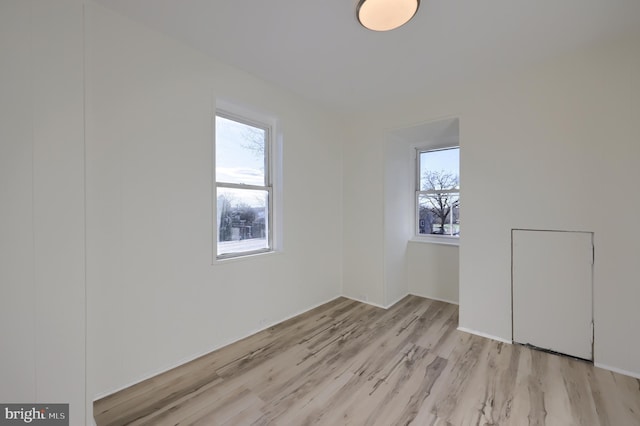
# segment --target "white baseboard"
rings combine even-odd
[[[268,324],[263,327],[252,331],[245,335],[222,343],[211,347],[200,353],[183,358],[176,362],[150,373],[140,376],[130,383],[110,391],[98,393],[93,398],[93,402],[128,388],[156,376],[164,373],[208,354],[214,351],[244,339],[273,326],[309,311],[330,302],[343,296],[339,295],[332,298],[314,305],[298,312],[281,319]]]
[[[459,301],[454,301],[442,298],[435,297],[428,295],[421,294],[415,293],[410,292],[409,294],[412,295],[432,300],[439,301],[451,304],[458,305],[459,305]]]
[[[342,295],[341,297],[342,297],[362,303],[370,305],[376,307],[384,309],[388,309],[389,308],[379,304],[369,301],[360,299],[355,297],[346,295]]]
[[[391,303],[388,304],[385,309],[391,308],[393,306],[402,300],[409,295],[408,293],[400,297],[396,300]]]
[[[617,373],[638,379],[640,379],[640,372],[634,372],[628,371],[618,368],[606,365],[596,362],[594,362],[594,366]]]
[[[458,327],[457,330],[471,334],[490,339],[509,344],[510,344],[514,343],[510,340],[495,336],[485,333],[463,327]]]
[[[594,366],[600,368],[614,372],[620,374],[638,379],[640,379],[640,372],[636,372],[625,370],[596,362],[594,362]],[[512,341],[495,336],[462,327],[458,327],[457,329],[464,332],[487,338],[509,344],[513,343]]]
[[[411,294],[410,293],[406,293],[408,294],[403,295],[396,300],[386,305],[382,305],[369,301],[362,300],[358,298],[350,296],[344,295],[342,295],[342,297],[362,303],[370,305],[376,307],[380,308],[385,309],[385,310],[390,308],[399,302],[407,296]]]
[[[406,296],[411,295],[427,299],[444,302],[451,304],[458,305],[460,303],[448,300],[419,294],[412,293],[408,293],[398,298],[398,299],[393,302],[386,305],[386,306],[382,305],[369,301],[364,300],[354,297],[346,295],[342,295],[342,297],[359,302],[384,309],[388,309],[396,304],[406,297]]]

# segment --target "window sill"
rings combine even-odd
[[[459,246],[459,241],[460,241],[459,237],[441,236],[414,236],[408,241],[413,243],[428,244],[434,244],[455,246]]]
[[[257,258],[269,256],[278,255],[284,253],[280,250],[269,250],[271,251],[266,251],[235,256],[229,257],[219,258],[215,258],[213,264],[214,266],[219,265],[232,263],[251,260]]]

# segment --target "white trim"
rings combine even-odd
[[[362,303],[370,305],[378,308],[385,309],[385,310],[389,308],[389,306],[386,307],[380,304],[375,303],[370,301],[362,300],[358,298],[351,296],[345,295],[340,296],[351,300]]]
[[[220,260],[273,251],[273,196],[272,169],[273,163],[271,158],[273,149],[273,135],[274,131],[272,121],[274,120],[261,121],[255,118],[255,114],[237,114],[232,108],[229,110],[221,108],[217,105],[214,118],[213,171],[213,175],[214,187],[213,191],[216,202],[214,206],[215,215],[214,237],[216,260]],[[256,250],[218,254],[218,236],[220,229],[217,193],[222,188],[245,190],[263,191],[267,193],[267,202],[265,227],[267,244],[267,248]],[[253,127],[264,131],[264,180],[262,185],[255,185],[231,183],[217,180],[216,162],[217,148],[217,132],[216,125],[219,118],[249,127]]]
[[[284,254],[284,251],[268,250],[265,249],[264,251],[250,252],[243,252],[243,254],[239,256],[235,256],[225,257],[216,258],[212,264],[212,266],[217,266],[232,263],[249,260],[261,257],[275,256]]]
[[[509,340],[496,336],[485,333],[459,326],[457,330],[482,337],[490,339],[509,344],[511,344],[514,342],[511,340]]]
[[[410,292],[400,297],[395,301],[385,306],[380,304],[369,301],[362,300],[358,298],[346,295],[342,295],[342,297],[358,302],[370,305],[376,307],[381,308],[386,310],[390,308],[399,302],[406,297],[410,295],[436,301],[438,301],[455,305],[459,305],[459,302],[441,298],[435,297],[434,297]],[[491,336],[487,335],[482,336],[485,337],[492,338],[496,340],[500,340],[499,338],[495,338]],[[481,334],[473,332],[471,334],[475,334],[482,335]],[[465,329],[461,331],[466,331]]]
[[[640,372],[633,372],[614,367],[595,362],[594,361],[594,366],[603,369],[608,370],[612,372],[624,375],[638,379],[640,379]]]
[[[459,305],[459,302],[449,300],[441,298],[433,297],[419,294],[415,293],[409,292],[400,297],[393,302],[386,305],[382,305],[372,302],[359,299],[358,298],[345,295],[342,295],[342,297],[362,303],[387,310],[392,307],[399,302],[409,295],[431,300],[443,302],[455,305]]]
[[[409,146],[412,150],[412,161],[414,161],[415,163],[417,151],[423,151],[421,152],[442,150],[454,148],[460,148],[459,142],[459,138],[457,138],[446,140],[447,139],[440,140],[439,138],[435,140],[430,139],[425,141],[411,143]],[[415,184],[413,187],[415,192]],[[430,123],[425,123],[426,126]]]
[[[459,247],[460,241],[459,237],[441,235],[417,236],[417,235],[412,237],[409,241],[410,242],[422,244],[434,244],[454,246]]]
[[[242,184],[223,182],[216,182],[217,186],[220,187],[232,189],[244,189],[249,190],[266,191],[270,192],[271,186],[263,186],[247,184]]]
[[[458,137],[457,145],[445,146],[436,148],[421,144],[411,145],[415,148],[412,153],[414,157],[413,164],[414,183],[413,184],[414,204],[413,209],[414,213],[413,224],[413,235],[411,239],[419,240],[424,239],[422,242],[453,245],[459,245],[459,235],[419,234],[419,228],[420,215],[419,200],[420,195],[427,194],[425,195],[444,193],[458,194],[458,203],[460,198],[460,179],[458,182],[458,188],[445,190],[421,190],[421,161],[420,157],[422,153],[458,149],[458,179],[460,175],[460,160],[459,155],[461,151]],[[448,237],[448,240],[438,241],[437,238],[445,238]],[[451,219],[453,219],[453,208],[451,208]]]
[[[273,114],[259,109],[254,106],[236,102],[237,101],[230,101],[226,99],[214,96],[214,115],[216,110],[222,110],[231,114],[237,116],[253,121],[259,124],[267,124],[275,127],[277,120]]]
[[[419,294],[410,292],[409,295],[411,295],[427,299],[443,302],[459,306],[459,302],[458,301],[454,301],[442,298]]]
[[[271,148],[270,160],[272,195],[271,204],[271,211],[272,219],[271,240],[272,250],[275,252],[282,252],[284,248],[283,242],[284,222],[283,195],[284,182],[283,177],[283,170],[284,166],[283,155],[284,138],[280,121],[274,118],[272,123]]]
[[[93,402],[123,390],[159,375],[167,372],[224,347],[232,344],[258,333],[278,324],[335,300],[346,296],[339,295],[325,301],[312,305],[312,306],[287,316],[279,320],[270,323],[262,327],[237,338],[232,339],[219,345],[216,345],[202,352],[189,356],[183,358],[174,363],[150,373],[145,374],[140,376],[135,380],[126,385],[117,388],[113,390],[96,394],[93,398]]]
[[[390,308],[399,302],[410,294],[411,293],[406,293],[393,302],[387,305],[385,309],[389,309]]]
[[[213,107],[212,130],[211,134],[212,142],[212,189],[211,193],[212,215],[214,219],[212,229],[212,265],[219,261],[244,257],[253,258],[253,255],[281,251],[283,246],[282,239],[283,228],[282,185],[282,137],[280,122],[274,114],[264,112],[233,102],[218,98],[213,95]],[[269,248],[258,252],[254,251],[217,255],[218,223],[217,198],[216,194],[218,187],[264,190],[268,192],[268,221],[267,225]],[[257,127],[265,130],[265,186],[241,185],[216,181],[216,133],[215,122],[217,116],[251,126]]]

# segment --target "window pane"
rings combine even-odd
[[[265,172],[265,161],[266,133],[265,129],[255,127],[216,115],[216,131],[215,142],[216,156],[216,181],[230,183],[262,186],[266,185]]]
[[[460,212],[459,193],[440,193],[438,194],[418,194],[418,199],[419,219],[418,230],[419,234],[429,234],[448,235],[455,236],[459,235],[460,221]]]
[[[264,190],[225,188],[218,187],[217,192],[218,236],[217,255],[247,252],[269,248],[268,233],[268,191]]]
[[[420,186],[419,190],[424,190],[459,189],[459,148],[450,148],[441,150],[420,152]]]

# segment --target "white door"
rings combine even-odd
[[[588,232],[566,232],[523,230],[512,230],[512,291],[513,337],[514,342],[531,345],[588,360],[593,360],[592,341],[593,336],[592,325],[593,317],[592,296],[593,234]]]

